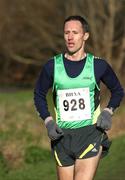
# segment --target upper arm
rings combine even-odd
[[[112,91],[116,89],[120,86],[120,83],[118,78],[116,74],[110,65],[107,63],[105,70],[101,78],[101,81],[106,85],[108,89]]]
[[[44,91],[45,95],[52,86],[53,84],[53,78],[54,64],[52,60],[51,60],[47,62],[43,67],[38,78],[36,85],[36,90],[40,92],[41,90],[42,94]]]

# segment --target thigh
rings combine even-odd
[[[73,158],[72,153],[70,149],[70,140],[68,136],[64,135],[64,137],[62,139],[51,142],[51,146],[53,155],[56,162],[57,166],[64,167],[66,167],[74,165],[75,161],[74,156]]]
[[[74,180],[73,176],[74,178],[74,165],[70,166],[64,167],[57,166],[57,172],[58,180]]]
[[[75,174],[74,178],[75,176],[74,180],[92,180],[94,177],[98,166],[102,151],[102,147],[100,147],[99,153],[95,156],[90,158],[82,159],[77,159],[75,165]]]

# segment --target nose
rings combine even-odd
[[[72,40],[73,39],[73,35],[74,34],[70,33],[68,35],[68,40]]]

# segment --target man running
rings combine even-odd
[[[85,51],[85,44],[89,37],[89,26],[86,20],[80,16],[69,16],[64,22],[64,38],[66,47],[66,51],[64,53],[57,55],[48,61],[43,67],[35,88],[34,99],[36,108],[44,122],[51,142],[52,151],[56,161],[58,180],[92,180],[94,177],[99,163],[100,157],[105,155],[108,152],[110,145],[106,132],[111,129],[111,125],[112,123],[111,118],[115,109],[119,106],[124,94],[123,89],[116,75],[110,65],[106,61],[91,54]],[[107,105],[101,112],[100,107],[100,82],[102,81],[106,85],[110,92],[111,96]],[[46,97],[47,93],[51,87],[53,91],[54,102],[56,110],[56,121],[51,115],[48,109]]]

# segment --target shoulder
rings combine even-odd
[[[101,68],[106,69],[110,66],[106,59],[100,57],[94,56],[94,66],[98,68]]]
[[[114,78],[115,74],[115,73],[112,67],[107,61],[107,60],[104,59],[99,57],[94,57],[94,68],[95,72],[102,75],[106,77],[111,76],[113,76]]]
[[[100,57],[94,56],[94,69],[96,76],[97,74],[101,76],[102,76],[110,74],[112,74],[113,70],[111,66],[106,59]]]
[[[45,69],[48,68],[46,69],[50,68],[48,69],[54,68],[55,56],[57,60],[58,57],[63,57],[63,54],[58,54],[52,57],[44,64],[44,67]]]
[[[53,58],[49,59],[47,62],[46,61],[42,67],[42,69],[41,73],[47,75],[47,76],[51,76],[53,74],[54,68],[54,59]]]
[[[54,58],[50,58],[44,65],[43,67],[46,69],[48,69],[53,68],[54,62]]]
[[[94,56],[94,63],[103,64],[107,65],[108,64],[106,59],[96,56]]]
[[[49,72],[53,72],[54,66],[54,58],[51,58],[44,64],[42,70],[43,68],[43,71]]]

